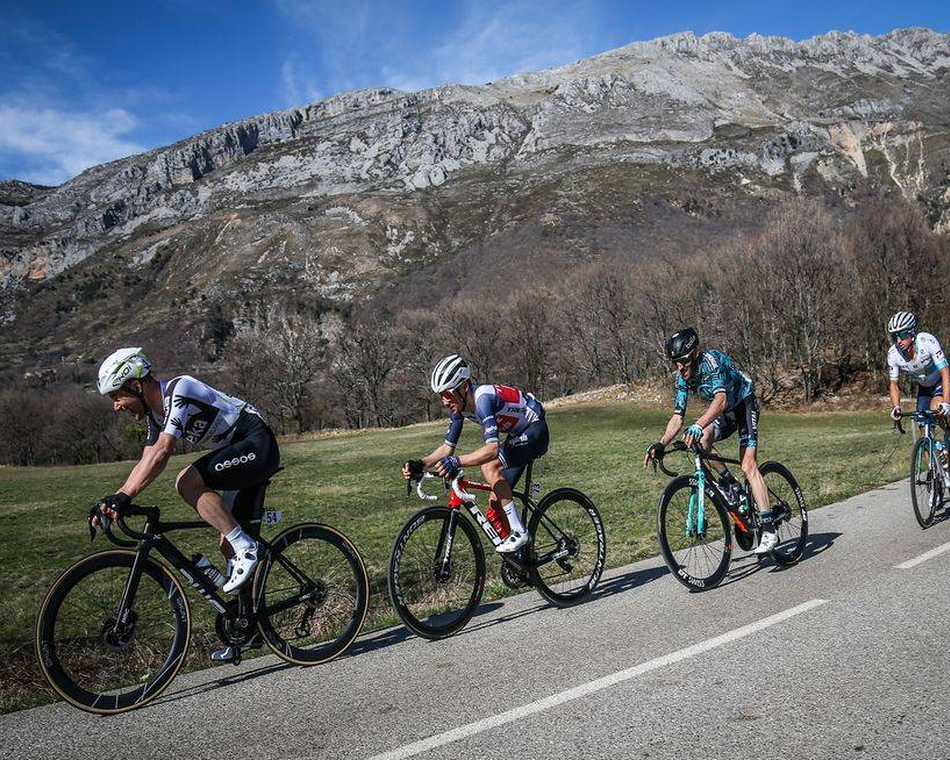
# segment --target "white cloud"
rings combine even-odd
[[[322,89],[327,94],[360,87],[387,86],[411,92],[448,83],[479,84],[521,72],[538,70],[568,63],[597,51],[605,31],[593,0],[501,0],[497,2],[462,0],[452,28],[434,28],[417,5],[401,0],[374,5],[364,0],[273,0],[296,44],[281,73],[283,98],[300,101],[302,75],[308,64],[321,71]]]
[[[463,21],[445,42],[434,49],[425,64],[431,86],[447,82],[478,84],[518,73],[539,70],[569,63],[590,53],[590,44],[596,30],[596,17],[589,2],[560,3],[549,0],[511,0],[499,3],[483,3],[476,0],[468,3]],[[414,79],[426,78],[424,73],[416,72]]]
[[[281,87],[285,104],[290,107],[298,106],[320,100],[325,96],[316,85],[314,78],[307,70],[297,57],[292,57],[284,60],[281,69]]]
[[[28,170],[19,173],[19,178],[42,184],[59,184],[90,167],[143,151],[143,147],[125,137],[137,126],[135,116],[120,108],[99,112],[73,112],[22,103],[17,105],[0,105],[0,158],[5,155],[14,157],[18,163],[30,166]]]

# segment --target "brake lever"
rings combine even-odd
[[[97,532],[92,519],[98,516],[101,529],[104,533],[109,533],[111,525],[111,518],[102,513],[97,503],[90,510],[88,514],[88,526],[90,534],[90,542],[94,542]]]

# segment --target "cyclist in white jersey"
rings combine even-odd
[[[253,406],[240,399],[227,395],[187,375],[161,382],[151,374],[151,364],[140,348],[124,348],[115,352],[104,361],[99,370],[98,387],[100,394],[110,396],[115,410],[129,413],[137,420],[145,419],[148,430],[142,456],[119,491],[100,500],[98,506],[107,517],[114,518],[163,471],[179,440],[183,439],[194,446],[212,450],[181,471],[176,479],[176,488],[183,499],[193,507],[203,519],[220,532],[222,553],[232,553],[230,575],[222,590],[229,592],[236,590],[248,579],[257,563],[257,545],[232,516],[219,491],[238,491],[265,481],[279,468],[280,456],[275,437]]]
[[[533,395],[507,386],[472,383],[470,367],[461,357],[453,354],[440,361],[433,370],[430,380],[431,389],[440,395],[444,407],[451,411],[449,427],[443,443],[424,459],[406,462],[403,466],[403,475],[407,480],[421,473],[424,468],[436,466],[443,477],[453,478],[463,466],[480,465],[482,473],[492,489],[491,503],[508,519],[510,531],[508,537],[495,549],[500,553],[516,552],[528,541],[529,535],[519,516],[512,492],[528,463],[546,453],[550,441],[543,406]],[[472,453],[459,456],[454,454],[460,437],[464,419],[474,420],[482,426],[483,446]],[[500,433],[506,433],[505,441],[500,440]]]
[[[911,312],[901,311],[893,315],[888,323],[887,330],[892,342],[887,355],[890,400],[892,404],[891,418],[899,420],[901,396],[898,380],[902,371],[914,377],[917,382],[916,408],[918,412],[933,409],[947,438],[948,432],[948,415],[950,411],[950,366],[938,339],[930,333],[918,331],[916,317]]]

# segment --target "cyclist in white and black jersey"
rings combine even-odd
[[[440,361],[431,374],[430,383],[432,390],[440,395],[444,407],[451,411],[449,427],[443,444],[423,459],[406,462],[403,466],[403,475],[408,479],[420,473],[424,468],[436,466],[443,477],[453,478],[462,467],[479,465],[486,480],[492,488],[491,499],[496,509],[504,513],[509,523],[510,534],[495,550],[501,553],[515,552],[528,541],[529,535],[513,501],[512,487],[516,485],[528,463],[545,454],[550,443],[543,405],[532,395],[507,386],[486,384],[476,386],[471,379],[471,369],[459,355],[451,355]],[[455,455],[465,418],[473,420],[482,426],[483,446],[470,454]],[[504,442],[499,438],[502,433],[507,434]]]
[[[138,420],[146,419],[148,430],[143,455],[119,490],[98,502],[107,516],[115,517],[163,471],[179,440],[183,439],[194,446],[211,450],[180,472],[176,481],[177,490],[202,518],[221,533],[223,553],[231,552],[231,570],[223,591],[234,591],[248,579],[257,562],[257,545],[232,516],[219,491],[238,491],[265,481],[279,468],[280,456],[275,436],[253,406],[240,399],[227,395],[187,375],[163,382],[152,376],[150,363],[140,348],[124,348],[115,352],[104,361],[99,370],[98,387],[100,394],[110,396],[115,411],[125,411]]]
[[[896,420],[900,418],[901,395],[898,380],[902,371],[914,377],[917,382],[916,408],[918,412],[933,409],[946,435],[948,434],[948,416],[950,412],[950,366],[938,339],[932,334],[917,330],[917,320],[912,312],[901,311],[893,315],[886,326],[892,343],[887,355],[890,400],[892,405],[891,417]]]

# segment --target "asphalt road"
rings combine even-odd
[[[709,593],[689,594],[656,558],[610,572],[593,600],[569,610],[550,609],[534,592],[484,606],[462,634],[441,642],[426,642],[396,628],[362,637],[347,657],[321,667],[297,670],[271,657],[179,677],[162,697],[143,710],[108,718],[93,717],[61,704],[0,716],[0,757],[23,758],[426,758],[767,758],[950,758],[950,631],[947,626],[950,570],[950,520],[922,532],[913,518],[906,481],[812,512],[808,550],[801,564],[785,569],[738,554],[725,584]]]

